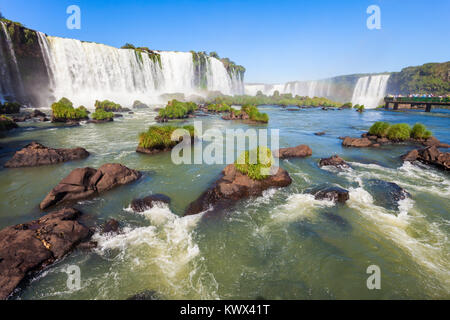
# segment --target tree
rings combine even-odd
[[[214,52],[210,52],[209,55],[211,57],[215,58],[220,59],[219,55],[217,53],[213,51]]]

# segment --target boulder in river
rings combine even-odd
[[[266,178],[261,180],[254,180],[237,170],[234,164],[229,164],[223,171],[223,176],[215,182],[213,186],[206,191],[196,200],[189,205],[185,212],[185,215],[190,215],[199,213],[207,210],[213,207],[225,207],[230,205],[235,201],[252,196],[258,196],[262,195],[263,191],[273,187],[279,188],[289,186],[292,182],[292,181],[287,171],[279,167],[274,175],[270,175]]]
[[[327,187],[316,190],[312,192],[316,200],[327,200],[341,203],[345,203],[349,198],[349,191],[339,187],[334,186],[332,187]]]
[[[130,183],[141,177],[141,172],[126,167],[120,164],[103,164],[98,170],[89,167],[83,168],[78,168],[74,170],[67,176],[55,187],[51,190],[40,204],[40,208],[43,210],[53,205],[56,205],[64,202],[82,200],[94,196],[118,186]]]
[[[69,161],[83,159],[89,156],[89,152],[83,148],[63,149],[57,149],[49,148],[37,142],[31,142],[22,149],[16,152],[10,160],[6,162],[4,166],[8,168],[31,167],[54,164]]]
[[[333,156],[328,158],[324,158],[320,159],[319,163],[319,167],[326,166],[334,166],[338,168],[348,168],[349,166],[342,158],[337,155],[333,155]]]
[[[280,159],[300,157],[301,158],[313,155],[312,154],[312,151],[310,147],[306,145],[299,145],[295,147],[284,148],[280,148],[278,151],[274,151],[274,155],[275,157],[279,157]]]
[[[368,147],[372,145],[373,143],[374,142],[365,137],[363,138],[359,138],[345,137],[342,143],[343,146],[348,147]]]
[[[103,233],[110,233],[117,232],[119,229],[119,223],[118,221],[114,219],[109,219],[111,220],[105,221],[107,222],[103,225],[102,230]]]
[[[320,131],[322,132],[317,132],[313,134],[317,136],[322,136],[326,134],[326,132],[324,131]]]
[[[369,179],[363,183],[370,190],[368,190],[373,197],[376,205],[378,205],[390,210],[398,210],[398,201],[408,198],[410,195],[406,190],[395,183],[382,180],[378,179]]]
[[[6,131],[20,127],[16,124],[16,122],[15,121],[8,117],[3,115],[0,115],[0,132],[5,131]]]
[[[60,210],[43,216],[39,219],[26,223],[8,227],[0,230],[0,299],[6,299],[21,282],[32,272],[39,271],[44,267],[60,259],[72,250],[80,243],[89,239],[92,233],[89,228],[81,224],[78,220],[82,213],[72,208],[65,208]]]
[[[131,207],[134,212],[142,212],[152,208],[157,203],[163,203],[170,204],[171,200],[168,196],[161,194],[154,194],[156,195],[151,195],[144,198],[138,199],[133,199],[132,204],[131,202]]]
[[[430,146],[432,147],[427,147],[423,149],[418,150],[418,149],[413,150],[402,156],[403,161],[419,161],[424,163],[433,165],[441,169],[446,170],[450,170],[450,152],[442,152],[435,146]]]

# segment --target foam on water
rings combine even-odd
[[[199,248],[194,239],[194,230],[202,215],[196,215],[180,217],[173,213],[166,204],[158,203],[153,207],[139,214],[144,216],[149,222],[150,226],[140,227],[126,227],[120,234],[97,234],[93,237],[98,243],[97,253],[106,257],[111,250],[119,250],[119,255],[115,258],[118,262],[142,272],[151,278],[148,283],[157,284],[157,288],[148,288],[157,291],[164,295],[181,298],[186,296],[199,299],[213,299],[217,298],[215,281],[213,276],[206,271]],[[131,208],[124,209],[133,214]]]

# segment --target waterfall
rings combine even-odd
[[[263,84],[245,84],[245,90],[246,94],[251,95],[255,95],[259,91],[266,95],[273,95],[274,91],[279,91],[280,94],[291,94],[294,96],[296,95],[314,97],[329,97],[331,89],[331,82],[323,80],[316,81],[301,81],[291,82],[284,84],[275,84],[271,85]]]
[[[352,99],[352,103],[355,104],[363,105],[367,108],[376,108],[385,95],[388,80],[390,75],[374,75],[372,76],[367,76],[359,78],[354,89]]]
[[[56,99],[66,97],[73,101],[75,105],[84,105],[89,108],[93,107],[95,100],[112,100],[125,106],[129,106],[135,100],[140,100],[147,103],[161,102],[160,95],[167,93],[182,93],[186,95],[195,94],[202,95],[205,91],[196,83],[193,56],[191,52],[177,52],[155,51],[153,58],[145,52],[140,53],[132,49],[119,49],[101,44],[56,37],[46,37],[43,33],[38,33],[39,44],[50,81],[50,88]],[[219,91],[224,94],[239,94],[243,92],[243,79],[237,76],[230,76],[221,61],[208,56],[206,79],[208,90]],[[158,54],[160,59],[154,59]]]
[[[22,80],[17,61],[14,50],[12,41],[9,34],[5,23],[0,21],[2,28],[4,40],[6,48],[3,47],[3,42],[1,37],[0,40],[0,76],[1,74],[0,83],[0,100],[3,101],[7,98],[10,100],[18,100],[24,96],[24,90]]]

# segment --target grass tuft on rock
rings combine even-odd
[[[160,110],[159,111],[158,115],[160,118],[167,119],[180,119],[185,118],[190,114],[197,110],[198,108],[197,104],[193,102],[182,102],[175,99],[174,99],[170,101],[169,101],[165,108]]]
[[[235,166],[237,170],[254,180],[262,180],[270,176],[263,173],[263,169],[268,171],[274,161],[272,153],[270,149],[266,147],[258,147],[252,150],[243,152],[238,158],[235,162]]]
[[[432,132],[431,131],[426,129],[426,126],[420,123],[416,123],[413,127],[411,131],[411,137],[415,139],[426,139],[431,137],[432,136]]]
[[[63,97],[59,101],[52,104],[51,109],[52,107],[53,118],[58,119],[79,120],[88,118],[88,114],[86,109],[81,107],[76,109],[73,107],[73,103],[68,99]]]
[[[176,139],[174,142],[171,138],[173,132],[178,129],[184,129],[188,131],[191,137],[194,137],[194,128],[192,125],[180,126],[174,126],[168,125],[166,126],[152,126],[145,132],[140,133],[139,138],[139,147],[149,149],[164,149],[173,147],[179,143]]]
[[[375,135],[379,137],[386,137],[389,129],[390,128],[390,124],[386,122],[378,121],[377,121],[370,127],[369,132],[370,135]]]
[[[269,116],[265,113],[260,113],[258,109],[255,105],[254,105],[247,104],[242,106],[241,110],[249,115],[250,120],[258,122],[267,123],[269,122]]]
[[[98,109],[92,114],[92,118],[95,120],[109,120],[114,118],[114,113],[112,112],[108,112],[102,109]]]
[[[401,141],[409,139],[411,135],[411,128],[408,124],[404,123],[398,123],[400,124],[395,124],[391,126],[388,130],[387,135],[388,139]]]
[[[114,101],[104,100],[102,101],[96,100],[95,105],[96,111],[99,109],[103,109],[104,111],[111,112],[117,112],[122,110],[122,106],[119,104],[112,102]]]

